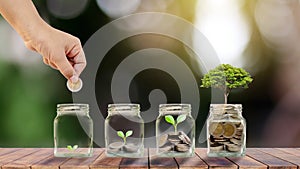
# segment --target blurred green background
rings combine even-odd
[[[300,146],[300,114],[298,110],[300,106],[299,78],[300,72],[299,45],[300,39],[300,5],[298,0],[158,0],[33,0],[40,14],[50,25],[80,38],[83,45],[92,34],[104,25],[119,17],[134,13],[152,11],[169,13],[183,18],[193,23],[208,39],[217,52],[221,62],[243,67],[254,76],[254,81],[247,90],[237,90],[230,95],[229,102],[234,103],[242,103],[244,108],[243,113],[248,123],[248,146],[270,146],[285,147]],[[65,86],[66,81],[60,73],[43,64],[41,56],[26,49],[21,39],[5,20],[0,17],[0,147],[53,147],[53,120],[56,115],[56,104],[72,102],[72,96]],[[149,45],[158,44],[170,50],[177,50],[183,59],[192,70],[195,76],[199,76],[199,86],[200,79],[203,75],[195,58],[188,53],[182,44],[170,40],[160,41],[159,37],[144,36],[131,38],[130,45],[123,44],[123,48],[135,48],[134,44],[142,39]],[[210,89],[200,89],[201,99],[201,107],[197,121],[197,131],[201,129],[207,116],[210,99]],[[174,94],[167,98],[169,102],[176,101],[178,96]],[[102,109],[105,110],[105,105],[111,101],[104,98]],[[124,50],[115,50],[115,55],[120,54]],[[142,103],[147,101],[142,99],[137,101]],[[136,80],[142,81],[143,77]],[[148,73],[148,77],[154,74]],[[178,90],[174,87],[174,92]]]

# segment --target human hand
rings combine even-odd
[[[29,32],[24,39],[25,44],[28,48],[42,54],[44,63],[50,66],[55,69],[59,70],[65,77],[73,83],[77,82],[80,75],[86,65],[86,61],[84,53],[79,39],[69,34],[56,29],[46,24],[41,26],[37,30],[33,32]]]
[[[79,39],[71,35],[56,29],[47,24],[39,15],[34,5],[31,1],[0,0],[0,13],[13,27],[16,31],[20,34],[24,41],[26,46],[30,49],[42,54],[44,63],[50,66],[55,69],[57,69],[69,80],[73,83],[77,82],[80,75],[86,65],[86,61],[84,53]],[[18,9],[22,8],[22,10]]]

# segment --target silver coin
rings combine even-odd
[[[175,150],[179,152],[185,152],[189,150],[190,148],[191,147],[186,144],[178,144],[175,146]]]
[[[137,152],[139,148],[138,146],[132,143],[127,143],[129,144],[124,145],[124,151],[131,152]]]
[[[237,152],[241,150],[241,146],[240,146],[233,144],[228,144],[230,145],[226,145],[227,150],[233,152]]]
[[[218,146],[216,146],[214,147],[210,146],[210,151],[216,151],[214,152],[222,151],[224,148],[224,146],[222,145]]]
[[[80,91],[83,85],[83,83],[81,79],[79,77],[78,80],[76,83],[72,83],[69,79],[67,82],[67,84],[66,84],[68,89],[72,92],[76,92]]]
[[[167,140],[171,143],[175,145],[180,143],[181,141],[181,139],[180,139],[178,134],[168,134],[168,139]]]
[[[109,144],[108,148],[111,149],[121,150],[121,149],[124,145],[124,143],[122,142],[115,142],[110,144]]]
[[[241,145],[242,141],[241,143],[241,140],[236,139],[232,138],[231,140],[230,138],[230,142],[231,142],[237,145]]]
[[[191,140],[190,139],[184,132],[180,132],[180,133],[179,137],[178,135],[179,139],[181,139],[182,142],[186,144],[191,144]]]
[[[158,149],[162,152],[165,152],[173,150],[173,147],[175,146],[171,145],[167,145],[169,146],[165,146]]]

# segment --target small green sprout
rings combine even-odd
[[[123,139],[124,144],[126,144],[126,138],[132,135],[133,133],[133,131],[132,130],[128,130],[125,135],[122,131],[117,131],[117,135]]]
[[[74,145],[74,146],[69,145],[68,144],[67,149],[71,151],[75,151],[78,147],[78,145]]]
[[[165,121],[173,125],[175,133],[177,133],[177,125],[182,122],[186,119],[186,115],[179,115],[177,118],[175,123],[175,121],[172,115],[168,115],[166,116],[165,117]]]

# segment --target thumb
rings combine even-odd
[[[75,76],[76,79],[78,76],[73,68],[71,64],[68,60],[64,53],[62,55],[58,57],[59,59],[55,62],[54,62],[57,68],[66,79],[71,80],[71,77],[73,80]]]

